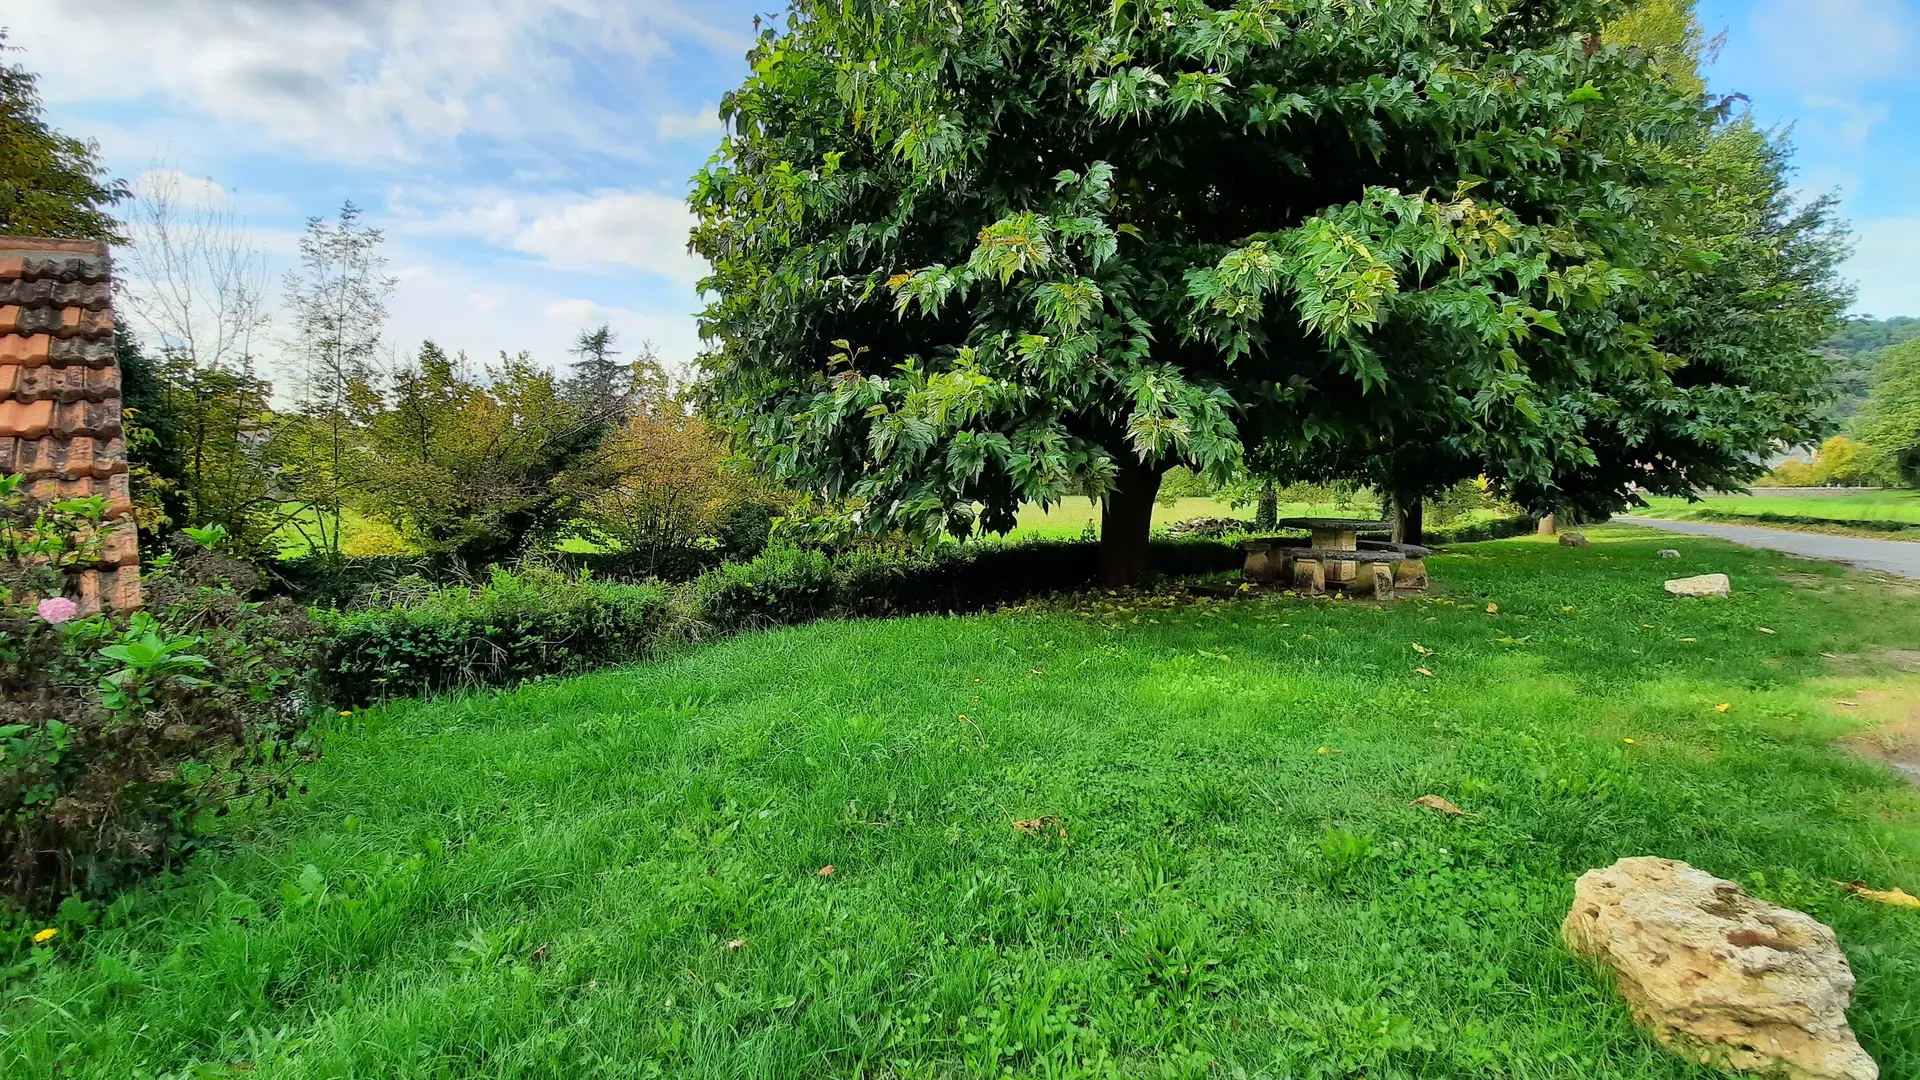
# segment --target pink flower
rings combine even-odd
[[[78,605],[73,601],[64,597],[51,597],[40,601],[37,606],[37,612],[46,622],[57,625],[70,620],[78,613]]]

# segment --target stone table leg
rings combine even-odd
[[[1394,575],[1396,588],[1411,590],[1426,590],[1428,581],[1423,559],[1409,558],[1396,565]]]
[[[1379,600],[1388,600],[1393,597],[1394,587],[1394,579],[1393,574],[1386,563],[1370,563],[1374,599]]]
[[[1310,559],[1294,559],[1293,582],[1295,590],[1302,595],[1314,596],[1324,594],[1326,587],[1326,580],[1322,563],[1318,560]]]
[[[1270,551],[1257,549],[1246,552],[1243,568],[1243,579],[1247,581],[1270,581],[1274,575],[1273,557]]]
[[[1316,530],[1311,533],[1314,548],[1329,550],[1357,550],[1357,533],[1350,531]],[[1325,580],[1332,583],[1348,584],[1354,582],[1357,572],[1357,564],[1353,562],[1331,562],[1326,566]]]

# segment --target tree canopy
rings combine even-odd
[[[45,122],[36,77],[20,65],[0,62],[0,234],[110,240],[119,240],[118,226],[108,209],[128,194],[125,185],[110,179],[94,144],[56,132]],[[0,27],[0,53],[7,51],[5,29]]]
[[[1625,500],[1625,482],[1661,450],[1641,447],[1651,414],[1686,413],[1687,358],[1669,350],[1681,301],[1664,275],[1678,266],[1703,278],[1728,258],[1689,217],[1714,186],[1699,176],[1719,114],[1652,49],[1604,41],[1602,30],[1632,6],[1603,0],[1509,3],[1391,0],[1379,4],[1167,1],[1122,6],[1046,0],[1029,3],[804,3],[753,51],[750,78],[722,104],[732,132],[696,182],[694,247],[714,265],[703,329],[717,343],[707,359],[717,411],[777,478],[856,502],[870,520],[925,533],[1008,529],[1017,506],[1089,491],[1105,499],[1110,580],[1137,577],[1157,476],[1177,463],[1223,478],[1250,456],[1273,473],[1380,469],[1374,448],[1408,446],[1493,477],[1536,503]],[[1704,438],[1729,454],[1755,452],[1792,422],[1778,414]]]
[[[1897,477],[1907,483],[1920,485],[1920,337],[1887,348],[1881,352],[1875,369],[1873,393],[1859,419],[1859,431],[1875,455],[1883,458]]]

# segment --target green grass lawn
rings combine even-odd
[[[1920,527],[1920,491],[1893,490],[1825,496],[1798,496],[1769,495],[1766,488],[1756,488],[1751,495],[1710,496],[1694,503],[1679,498],[1659,497],[1649,498],[1649,510],[1636,512],[1651,516],[1684,519],[1694,517],[1704,510],[1713,515],[1756,516],[1766,514],[1839,521],[1850,520],[1901,522]]]
[[[1636,853],[1681,858],[1834,925],[1859,979],[1851,1020],[1887,1078],[1920,1076],[1920,913],[1844,898],[1836,879],[1920,892],[1920,792],[1829,743],[1862,718],[1831,703],[1868,687],[1909,694],[1917,683],[1886,650],[1920,643],[1920,599],[1863,576],[1685,537],[1681,564],[1654,558],[1673,538],[1597,526],[1586,549],[1528,539],[1460,547],[1430,560],[1436,594],[1389,605],[1285,598],[1177,602],[1107,594],[979,616],[827,624],[750,635],[655,665],[452,701],[403,702],[331,721],[305,797],[224,819],[220,850],[88,917],[71,908],[52,945],[14,954],[0,1005],[0,1075],[11,1077],[1269,1077],[1706,1080],[1633,1027],[1606,981],[1564,951],[1557,936],[1578,873]],[[1732,573],[1730,601],[1672,601],[1659,587],[1673,570]],[[1454,820],[1407,805],[1432,792],[1473,812]]]
[[[413,553],[412,547],[392,526],[370,517],[351,507],[342,509],[340,525],[342,554],[356,556]],[[315,512],[309,507],[296,513],[277,531],[274,538],[279,542],[281,558],[299,558],[312,552],[310,538],[316,529]],[[291,512],[298,508],[298,504],[283,504],[283,511]],[[330,520],[326,526],[330,531],[334,526]]]

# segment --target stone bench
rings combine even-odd
[[[1395,589],[1424,590],[1428,583],[1423,559],[1429,552],[1425,547],[1364,540],[1357,549],[1298,546],[1298,541],[1282,538],[1261,538],[1241,542],[1246,555],[1242,576],[1248,581],[1286,581],[1304,595],[1322,595],[1330,582],[1352,589],[1360,566],[1369,567],[1368,582],[1376,599],[1390,599]]]

